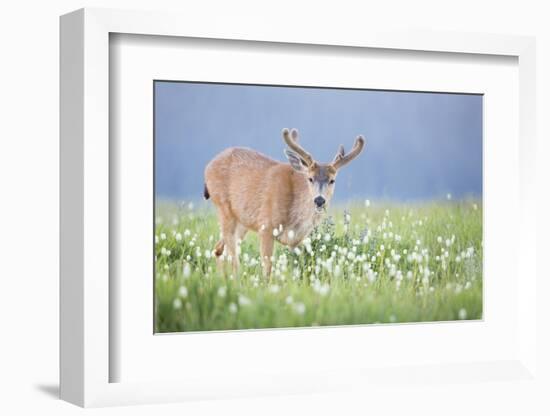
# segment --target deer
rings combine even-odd
[[[288,147],[284,151],[289,163],[282,163],[252,149],[240,147],[233,147],[226,149],[213,158],[207,165],[204,172],[204,199],[210,199],[215,206],[222,236],[213,249],[219,265],[225,256],[231,263],[234,273],[238,273],[239,265],[238,246],[249,230],[259,234],[260,254],[264,275],[270,279],[275,241],[294,249],[307,237],[320,222],[333,195],[338,171],[358,156],[363,150],[365,139],[360,135],[356,137],[352,150],[346,154],[343,145],[340,145],[334,159],[329,163],[319,163],[298,142],[298,130],[282,129],[282,138]]]

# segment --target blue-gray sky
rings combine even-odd
[[[482,195],[482,96],[474,95],[285,87],[171,82],[157,81],[155,85],[155,176],[156,196],[163,199],[199,199],[202,195],[204,166],[218,153],[228,147],[241,146],[253,148],[277,160],[285,161],[281,131],[284,127],[297,128],[300,133],[300,143],[319,161],[330,162],[341,142],[348,151],[359,133],[366,137],[366,145],[362,154],[339,172],[335,196],[337,200],[364,199],[384,199],[404,201],[438,199],[449,193],[455,198]]]

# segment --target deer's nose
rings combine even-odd
[[[326,200],[321,196],[319,196],[314,199],[314,204],[315,202],[316,206],[320,208],[321,207],[325,204]]]

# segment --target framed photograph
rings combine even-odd
[[[82,407],[342,390],[391,383],[510,381],[536,380],[536,349],[533,190],[529,184],[534,171],[534,39],[524,37],[459,34],[325,32],[322,28],[245,27],[237,36],[228,25],[201,26],[189,16],[107,10],[85,9],[61,17],[61,397]]]
[[[154,84],[155,264],[155,331],[161,333],[220,330],[482,319],[482,119],[482,94],[411,92],[336,88],[212,83],[156,80]],[[374,131],[381,141],[367,144],[360,132]],[[297,129],[277,128],[286,122],[300,127],[303,139]],[[348,152],[341,143],[341,136],[348,137]]]

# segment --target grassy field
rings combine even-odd
[[[262,275],[257,238],[254,233],[249,233],[241,245],[241,268],[238,276],[220,274],[211,252],[220,235],[215,213],[210,203],[195,208],[192,203],[176,203],[158,202],[156,208],[155,269],[155,323],[157,332],[169,332],[359,324],[478,319],[482,318],[482,208],[479,200],[443,201],[421,204],[389,204],[364,202],[332,207],[328,211],[326,219],[299,248],[293,251],[276,243],[274,267],[271,280],[267,281]]]

